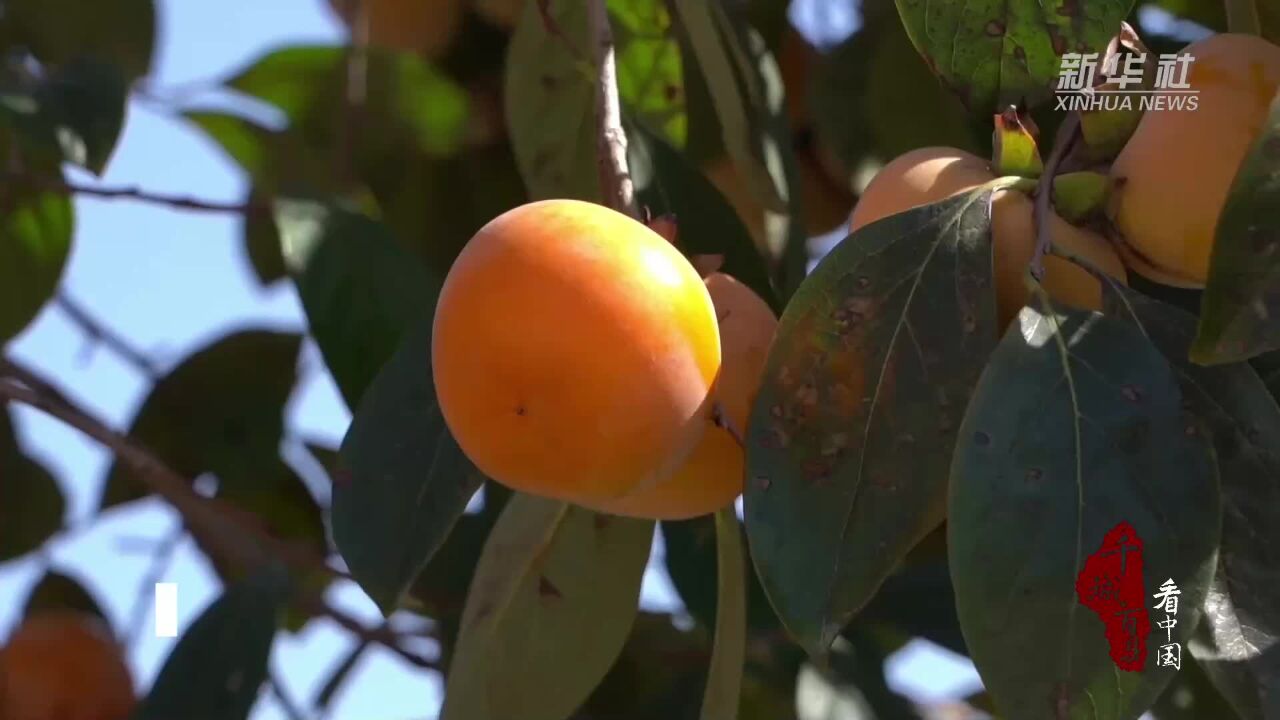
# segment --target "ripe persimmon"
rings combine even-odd
[[[18,626],[0,653],[0,718],[7,720],[124,720],[130,716],[136,704],[133,680],[120,648],[101,620],[92,614],[67,610],[46,610],[31,615]]]
[[[705,434],[686,462],[675,474],[651,488],[595,505],[595,509],[618,515],[667,520],[685,519],[714,512],[730,504],[742,493],[745,469],[743,449],[729,429],[714,424],[714,418],[708,415]],[[718,314],[722,357],[722,369],[714,391],[715,398],[734,430],[744,432],[764,368],[777,324],[777,318],[768,304],[747,286],[724,273],[712,273],[705,281]]]
[[[915,207],[940,201],[960,192],[973,189],[995,179],[988,163],[975,155],[954,148],[928,147],[905,153],[884,166],[867,186],[850,218],[850,232],[855,231],[874,221]],[[1031,200],[1019,191],[1008,189],[996,192],[992,212],[993,265],[999,327],[1005,328],[1027,301],[1029,292],[1024,282],[1024,272],[1034,253],[1035,239]],[[1101,289],[1098,280],[1077,264],[1060,257],[1047,256],[1043,285],[1051,297],[1073,307],[1084,309],[1101,309]],[[1072,225],[1053,213],[1050,232],[1055,244],[1087,260],[1120,282],[1125,282],[1125,268],[1109,242],[1096,233]]]
[[[1202,288],[1207,278],[1217,222],[1238,168],[1264,124],[1280,80],[1280,47],[1253,35],[1217,34],[1188,45],[1181,53],[1191,56],[1187,81],[1196,95],[1196,109],[1146,111],[1134,132],[1113,163],[1111,173],[1117,184],[1111,216],[1124,239],[1119,251],[1129,268],[1153,281],[1173,286]]]
[[[722,361],[715,310],[703,279],[674,246],[639,221],[600,205],[576,200],[558,199],[532,202],[503,213],[479,230],[464,248],[445,280],[435,313],[432,358],[435,385],[443,418],[463,451],[485,474],[513,489],[547,497],[586,503],[617,497],[655,484],[680,466],[702,436],[713,386]]]

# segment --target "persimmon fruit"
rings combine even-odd
[[[703,279],[675,247],[641,222],[603,206],[577,200],[557,199],[531,202],[508,211],[486,224],[466,245],[445,279],[434,317],[432,358],[434,381],[443,418],[464,453],[487,475],[517,491],[585,504],[614,498],[651,486],[678,469],[700,440],[722,358],[715,308]]]
[[[730,430],[715,424],[713,416],[707,415],[704,435],[686,462],[670,477],[653,487],[596,505],[595,509],[617,515],[666,520],[686,519],[714,512],[730,504],[742,493],[745,469],[743,449]],[[734,430],[744,433],[778,322],[770,306],[752,290],[731,276],[712,272],[706,283],[718,316],[722,357],[722,368],[713,394]]]
[[[18,626],[0,653],[0,718],[7,720],[125,720],[133,713],[136,703],[133,680],[120,648],[101,620],[92,614],[67,610],[46,610],[31,615]]]
[[[855,231],[875,221],[919,206],[941,201],[958,193],[973,189],[995,179],[988,162],[959,148],[927,147],[905,153],[884,166],[866,187],[850,218],[850,232]],[[1029,292],[1022,278],[1033,255],[1036,241],[1031,199],[1015,189],[997,191],[992,208],[993,270],[999,327],[1006,327],[1028,300]],[[1062,257],[1048,256],[1045,260],[1045,275],[1041,283],[1051,297],[1074,308],[1098,310],[1101,306],[1101,288],[1098,280],[1082,267]],[[1121,282],[1125,282],[1125,268],[1109,241],[1096,233],[1072,225],[1053,213],[1050,232],[1055,244],[1095,265],[1098,269]]]
[[[1198,96],[1195,110],[1147,110],[1110,170],[1117,184],[1111,215],[1124,240],[1119,249],[1129,268],[1153,281],[1168,285],[1192,288],[1205,286],[1217,222],[1235,176],[1250,147],[1264,125],[1280,79],[1280,47],[1253,35],[1222,33],[1189,44],[1181,53],[1190,55],[1188,83]]]

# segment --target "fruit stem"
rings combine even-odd
[[[1039,178],[1033,209],[1033,223],[1036,234],[1036,241],[1034,253],[1030,263],[1030,269],[1034,278],[1038,281],[1044,277],[1044,258],[1051,248],[1051,240],[1049,217],[1052,211],[1052,192],[1053,180],[1063,160],[1079,136],[1080,118],[1078,113],[1070,113],[1058,129],[1050,155]]]
[[[634,187],[627,162],[627,141],[621,118],[621,105],[618,93],[615,48],[605,0],[589,0],[587,6],[593,42],[594,56],[598,70],[596,94],[597,158],[602,193],[607,204],[617,210],[638,219],[639,215],[634,200]]]
[[[715,401],[712,408],[712,419],[716,426],[726,430],[739,446],[745,449],[745,443],[741,433],[727,414],[721,402]]]
[[[1257,36],[1261,36],[1261,24],[1256,5],[1252,0],[1224,0],[1228,31],[1232,33],[1248,34]]]

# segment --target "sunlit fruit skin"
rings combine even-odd
[[[14,632],[0,654],[0,718],[7,720],[126,720],[133,711],[136,703],[132,677],[119,648],[103,623],[94,616],[72,611],[45,611],[30,616]]]
[[[481,229],[464,248],[445,280],[435,314],[432,357],[435,387],[443,417],[462,450],[485,474],[517,491],[586,504],[652,486],[682,465],[702,435],[722,357],[716,315],[704,281],[675,247],[640,222],[603,206],[575,200],[534,201],[501,214]]]
[[[331,5],[351,30],[354,38],[367,29],[367,43],[371,46],[418,54],[427,58],[435,58],[443,54],[459,31],[464,12],[464,0],[359,0],[353,3],[346,0],[330,0]],[[349,15],[349,8],[357,8],[362,17]]]
[[[1280,48],[1254,35],[1218,34],[1188,45],[1182,52],[1192,56],[1187,77],[1191,89],[1197,91],[1197,110],[1147,110],[1131,138],[1114,161],[1111,174],[1119,183],[1113,207],[1113,218],[1127,245],[1124,254],[1130,268],[1156,282],[1198,288],[1206,282],[1217,221],[1238,168],[1267,118],[1269,106],[1280,82]]]
[[[850,220],[851,233],[878,219],[919,206],[940,201],[962,191],[973,189],[994,179],[988,163],[975,155],[954,148],[928,147],[908,152],[888,163],[873,179],[862,194]],[[1027,302],[1029,293],[1024,280],[1024,273],[1034,253],[1035,239],[1032,202],[1025,194],[1012,190],[997,191],[992,208],[993,267],[999,327],[1005,328]],[[1059,257],[1047,256],[1042,284],[1052,298],[1075,308],[1096,310],[1101,308],[1101,287],[1098,280],[1077,264]],[[1083,258],[1121,283],[1125,283],[1125,267],[1108,241],[1100,235],[1074,226],[1053,213],[1050,230],[1054,244]]]
[[[743,449],[729,430],[714,424],[712,416],[707,416],[705,434],[685,463],[674,475],[651,488],[595,505],[594,509],[618,515],[661,520],[680,520],[715,512],[731,504],[742,493],[745,469]],[[713,393],[736,432],[745,433],[751,407],[758,389],[777,324],[777,318],[767,303],[749,288],[729,275],[715,272],[707,277],[706,283],[718,315],[722,356],[722,368]]]

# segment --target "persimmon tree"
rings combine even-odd
[[[83,433],[114,454],[99,493],[99,514],[155,495],[173,507],[222,580],[224,593],[180,637],[152,687],[108,720],[246,719],[267,683],[272,642],[323,616],[444,680],[443,720],[810,719],[813,688],[879,719],[932,717],[886,682],[885,659],[918,637],[973,659],[985,688],[960,706],[1004,718],[1280,718],[1278,509],[1280,238],[1280,8],[1263,0],[1162,0],[1154,6],[1208,30],[1207,40],[1169,37],[1130,1],[944,3],[863,0],[860,29],[835,46],[816,46],[789,23],[787,0],[332,0],[351,32],[348,45],[278,47],[218,84],[277,111],[278,127],[246,112],[179,105],[171,109],[225,152],[252,182],[244,202],[230,204],[69,181],[66,165],[100,175],[111,161],[129,99],[149,70],[156,27],[152,0],[89,7],[66,0],[14,0],[3,6],[3,213],[0,217],[0,344],[15,338],[49,302],[156,381],[130,426],[116,429],[57,390],[38,366],[0,357],[0,403],[38,409]],[[301,335],[247,330],[220,337],[162,376],[92,311],[58,292],[73,240],[77,194],[241,217],[244,253],[259,283],[292,285],[326,366],[353,416],[340,447],[310,446],[333,490],[321,503],[280,455],[284,405],[294,387]],[[8,654],[0,653],[0,718],[50,720],[16,704],[22,687],[67,688],[68,671],[29,638],[103,649],[94,598],[54,571],[34,588]],[[62,530],[65,503],[50,473],[21,450],[0,411],[0,561],[31,555]],[[368,628],[325,600],[334,581],[355,581],[382,611],[419,614],[439,653],[423,657],[389,626]],[[665,542],[664,566],[693,622],[637,607],[655,533]],[[1095,61],[1077,96],[1162,98],[1161,104],[1102,102],[1063,110],[1063,72]],[[1197,107],[1174,109],[1169,82],[1180,52]],[[697,380],[655,384],[687,340]],[[551,420],[501,393],[544,377],[536,398]],[[347,657],[308,708],[320,714],[355,662]],[[662,427],[638,440],[636,414],[665,401]],[[825,255],[810,239],[832,231],[843,238]],[[515,416],[492,420],[497,395]],[[599,302],[618,314],[586,316]]]

